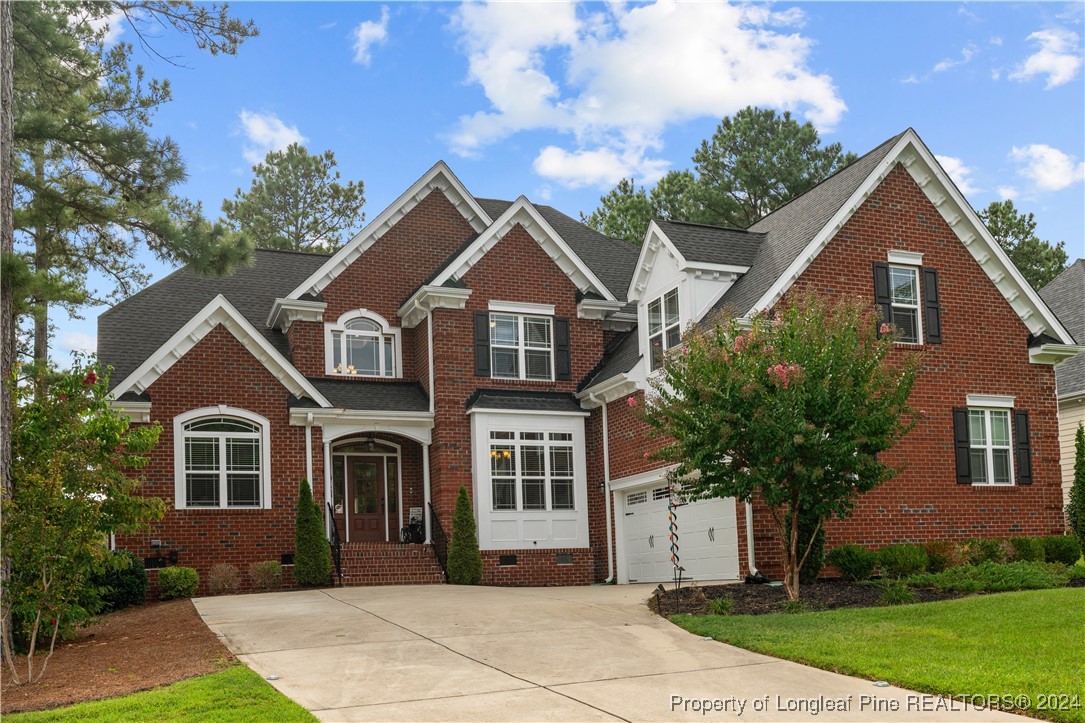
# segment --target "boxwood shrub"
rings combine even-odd
[[[925,572],[927,564],[927,554],[925,548],[919,545],[905,544],[885,546],[878,551],[878,560],[883,576],[890,578],[902,578]]]
[[[1043,538],[1031,537],[1014,537],[1007,540],[1007,541],[1012,550],[1012,555],[1013,561],[1018,561],[1041,562],[1045,560],[1045,548]]]
[[[158,581],[161,597],[165,599],[186,598],[192,597],[196,593],[199,583],[199,575],[195,569],[182,566],[161,568],[158,575]]]
[[[1047,562],[1055,562],[1070,566],[1075,564],[1081,557],[1081,546],[1079,541],[1074,535],[1056,535],[1043,538],[1044,558]]]
[[[877,554],[859,545],[849,544],[832,549],[827,556],[828,561],[838,569],[845,578],[851,581],[860,581],[869,579],[873,572],[877,563]]]
[[[93,583],[102,590],[101,597],[106,609],[115,610],[144,603],[148,583],[143,561],[130,552],[123,550],[115,550],[102,573],[95,575]]]

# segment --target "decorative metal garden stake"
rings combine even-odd
[[[676,511],[678,505],[676,498],[677,494],[672,482],[669,489],[668,506],[669,535],[671,558],[674,578],[675,600],[675,613],[680,612],[680,587],[684,568],[680,566],[679,545],[679,540]]]

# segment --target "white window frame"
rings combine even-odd
[[[678,332],[679,338],[677,343],[681,345],[682,307],[682,302],[679,286],[674,286],[661,294],[647,301],[645,305],[647,341],[646,352],[649,371],[653,372],[659,368],[652,352],[652,340],[659,337],[661,342],[661,349],[664,354],[676,345],[668,344],[668,332],[675,328]],[[666,323],[666,306],[665,299],[673,293],[677,309],[676,320],[671,324]],[[660,330],[653,334],[650,327],[651,311],[651,305],[658,303],[660,308]]]
[[[924,341],[922,309],[923,301],[922,275],[920,267],[907,264],[892,263],[888,264],[889,272],[889,294],[891,313],[889,323],[893,324],[892,310],[896,308],[914,310],[916,314],[916,341],[899,340],[898,343],[910,345],[922,345]],[[916,300],[914,305],[897,302],[894,297],[893,269],[908,271],[914,275],[915,280]]]
[[[513,464],[513,474],[509,476],[494,476],[491,464],[490,472],[491,498],[491,512],[577,512],[575,489],[575,448],[571,432],[546,431],[521,429],[491,429],[490,434],[490,460],[500,448],[511,448]],[[494,508],[493,484],[497,480],[508,480],[514,482],[515,508]],[[524,474],[522,451],[524,447],[543,447],[543,469],[541,476],[529,476]],[[524,508],[524,479],[541,479],[544,483],[543,508]],[[553,483],[557,479],[570,481],[572,491],[573,507],[553,508]],[[554,448],[569,449],[571,465],[570,476],[555,477],[552,470],[551,453]],[[542,439],[525,439],[524,434],[541,433]],[[512,439],[494,438],[494,434],[512,434]],[[570,439],[558,440],[552,439],[553,435],[567,435]]]
[[[969,451],[983,450],[985,458],[986,476],[985,481],[976,481],[973,472],[972,485],[977,486],[1007,487],[1016,485],[1015,472],[1013,414],[1012,407],[1000,406],[968,406],[969,442]],[[994,451],[1007,450],[1009,482],[996,482],[994,478]],[[1006,415],[1007,433],[1007,445],[994,445],[992,418],[992,414],[1002,414]],[[982,413],[984,417],[985,444],[977,444],[972,437],[971,431],[972,417],[973,413]]]
[[[403,362],[402,357],[402,330],[391,326],[381,315],[367,309],[361,308],[343,313],[335,323],[325,323],[325,348],[326,372],[329,376],[344,377],[355,377],[381,379],[397,379],[402,377]],[[379,374],[348,373],[341,370],[337,370],[334,357],[334,334],[342,334],[344,339],[348,334],[357,336],[378,338],[382,341],[378,358],[381,370]],[[380,329],[375,332],[365,332],[348,330],[345,325],[360,318],[375,323]],[[391,338],[393,347],[393,368],[390,375],[383,374],[385,361],[383,350],[383,342],[384,338]]]
[[[505,379],[544,383],[555,381],[555,345],[553,315],[548,315],[497,310],[491,308],[488,319],[490,332],[490,377],[496,379]],[[526,354],[527,350],[539,351],[545,348],[541,346],[528,346],[525,330],[525,326],[528,319],[545,321],[549,329],[549,365],[550,373],[547,378],[526,377]],[[495,316],[506,317],[515,317],[517,321],[517,342],[515,346],[507,344],[496,344],[493,331],[496,327]],[[506,350],[517,349],[518,374],[514,376],[510,375],[497,375],[494,360],[494,348]]]
[[[264,417],[248,410],[222,405],[187,411],[174,417],[174,448],[175,508],[213,511],[222,510],[271,509],[271,461],[270,422]],[[246,433],[186,432],[185,426],[201,419],[218,417],[233,418],[256,425],[259,429],[258,438],[260,445],[260,504],[255,506],[229,506],[226,484],[226,460],[223,448],[227,437],[246,437]],[[188,506],[187,500],[185,439],[189,437],[220,437],[220,442],[219,499],[219,506]]]

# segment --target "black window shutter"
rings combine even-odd
[[[941,312],[937,269],[922,267],[922,278],[925,338],[926,343],[938,344],[942,343]]]
[[[557,380],[571,380],[571,360],[569,330],[569,320],[566,318],[554,317],[555,359],[555,375]]]
[[[490,363],[490,348],[489,313],[484,311],[474,312],[474,336],[475,358],[475,376],[491,376]]]
[[[1031,467],[1031,458],[1029,420],[1027,411],[1014,411],[1014,418],[1015,450],[1017,473],[1017,483],[1021,485],[1031,485],[1033,481]]]
[[[873,264],[874,281],[875,303],[882,309],[882,320],[886,323],[892,323],[889,272],[889,267],[887,263],[879,262]]]
[[[969,430],[969,412],[966,408],[953,409],[953,421],[956,473],[957,484],[972,484],[970,463],[971,457]]]

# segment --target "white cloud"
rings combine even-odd
[[[913,73],[901,80],[900,82],[904,84],[917,84],[921,83],[921,79],[919,78]]]
[[[1085,179],[1085,162],[1078,163],[1074,157],[1045,144],[1031,144],[1021,148],[1013,147],[1009,157],[1022,164],[1019,174],[1033,181],[1038,189],[1044,191],[1058,191]]]
[[[1019,196],[1019,192],[1015,188],[1007,186],[999,186],[996,190],[1001,200],[1014,200]]]
[[[989,39],[989,43],[994,46],[1003,46],[1003,38],[999,36],[993,36]]]
[[[331,29],[336,27],[339,21],[330,21],[330,22],[318,25],[318,29],[323,31]]]
[[[371,61],[371,49],[377,45],[381,45],[387,40],[388,32],[389,11],[387,6],[382,6],[380,21],[363,21],[354,29],[353,34],[354,62],[368,66]]]
[[[937,161],[951,178],[962,194],[966,196],[975,193],[980,190],[975,186],[971,177],[974,171],[971,167],[966,166],[960,158],[940,155],[935,155]]]
[[[1054,28],[1035,32],[1029,35],[1027,39],[1033,42],[1040,48],[1016,68],[1008,77],[1012,80],[1027,81],[1039,75],[1047,76],[1046,90],[1053,88],[1073,80],[1082,64],[1081,51],[1078,34],[1063,28]]]
[[[88,20],[88,23],[95,32],[104,31],[102,43],[107,47],[115,43],[124,32],[124,28],[120,21],[125,17],[123,10],[115,8],[106,16],[99,18]]]
[[[823,129],[830,129],[847,110],[830,77],[808,68],[813,42],[793,30],[805,20],[801,10],[771,11],[767,6],[733,6],[722,3],[684,3],[662,0],[652,4],[589,6],[566,3],[513,3],[463,4],[453,19],[469,62],[468,80],[481,86],[491,107],[461,118],[449,138],[454,153],[474,156],[487,146],[520,131],[547,129],[571,135],[572,148],[545,147],[534,162],[537,172],[566,185],[601,184],[632,172],[646,181],[666,166],[666,161],[648,156],[662,149],[661,134],[671,124],[705,116],[718,118],[750,105],[796,111]],[[788,33],[778,32],[777,27],[793,28]]]
[[[296,126],[288,126],[273,113],[259,113],[242,110],[239,115],[243,133],[249,141],[243,151],[244,158],[251,163],[256,164],[263,161],[268,152],[283,149],[292,143],[306,143],[309,139],[302,135]]]
[[[76,331],[64,331],[59,334],[58,343],[59,348],[68,353],[75,351],[86,353],[93,353],[96,351],[97,343],[96,337],[91,335]]]
[[[932,70],[935,73],[940,73],[960,65],[966,64],[972,60],[978,52],[978,50],[975,45],[971,44],[961,50],[960,59],[944,59],[936,64]]]

